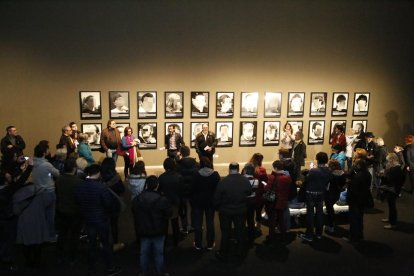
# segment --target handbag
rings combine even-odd
[[[274,189],[267,191],[263,194],[263,198],[266,202],[271,203],[276,203],[277,198],[276,193],[274,190]]]

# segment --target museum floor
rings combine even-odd
[[[376,207],[365,216],[365,235],[366,241],[356,246],[348,243],[341,238],[342,234],[348,229],[346,215],[339,216],[338,234],[333,236],[324,235],[322,240],[316,240],[309,244],[296,237],[296,233],[305,230],[300,227],[291,229],[290,241],[286,244],[269,246],[263,243],[268,230],[263,226],[263,235],[257,238],[254,245],[249,249],[248,254],[244,260],[230,259],[229,263],[220,263],[214,256],[214,251],[196,251],[192,246],[193,233],[186,235],[177,248],[169,248],[166,254],[167,271],[172,275],[224,275],[228,276],[235,275],[360,275],[413,275],[414,267],[414,196],[404,193],[397,203],[399,214],[399,221],[398,228],[394,230],[385,230],[380,219],[386,217],[387,207],[385,202],[376,202]],[[134,240],[134,235],[131,216],[129,209],[122,214],[120,221],[120,240],[126,243],[126,247],[115,254],[116,263],[122,267],[122,275],[138,275],[138,254]],[[73,266],[57,264],[53,244],[48,244],[44,250],[42,271],[37,271],[32,275],[86,275],[87,271],[83,249],[80,254],[80,259],[77,264]],[[23,258],[20,253],[18,264],[21,270],[11,275],[31,275],[24,269]],[[216,237],[217,245],[220,238],[220,234],[218,222],[216,215]],[[6,275],[5,270],[3,265],[1,275]],[[100,271],[104,275],[103,264]]]

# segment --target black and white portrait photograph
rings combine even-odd
[[[177,133],[183,136],[183,123],[181,122],[165,122],[165,126],[164,130],[165,130],[164,136],[168,134],[169,134],[168,128],[169,126],[173,126],[175,130],[175,133]]]
[[[155,91],[139,91],[137,92],[138,112],[138,118],[141,119],[153,119],[157,118],[157,92]]]
[[[110,119],[129,119],[130,117],[129,100],[129,92],[127,91],[109,91],[110,114]]]
[[[157,147],[157,123],[155,122],[147,122],[143,123],[138,123],[138,129],[137,133],[138,133],[136,136],[139,142],[138,144],[138,148],[141,149],[156,149]]]
[[[195,91],[191,92],[191,118],[208,118],[209,114],[209,92],[193,92]]]
[[[310,145],[314,145],[323,144],[324,140],[324,136],[325,122],[324,120],[310,120],[309,123],[308,140],[308,144]]]
[[[124,135],[124,130],[125,128],[130,126],[130,124],[128,123],[118,123],[117,121],[116,126],[116,127],[120,134],[121,140]]]
[[[332,116],[347,116],[348,103],[349,93],[347,92],[335,92],[333,93],[332,108]]]
[[[278,92],[267,92],[265,93],[264,106],[264,117],[269,118],[277,118],[281,116],[281,109],[282,93]]]
[[[297,132],[299,131],[303,133],[303,121],[287,121],[291,127],[292,129],[292,133],[293,135]]]
[[[233,144],[233,122],[216,122],[216,136],[218,143],[217,142],[217,147],[231,147]]]
[[[354,95],[353,116],[367,116],[368,114],[369,109],[370,93],[368,92],[358,92],[354,94]]]
[[[358,136],[362,133],[367,132],[367,120],[352,120],[352,128],[354,131],[354,135]]]
[[[191,135],[190,142],[191,140],[190,147],[193,148],[195,147],[195,139],[198,134],[202,132],[202,125],[204,124],[208,124],[208,122],[191,122]]]
[[[326,114],[327,94],[327,92],[312,92],[311,95],[310,112],[310,116],[313,117],[324,117]]]
[[[183,93],[182,91],[177,91],[173,92],[165,92],[165,118],[183,118],[183,106],[184,102]]]
[[[91,150],[95,151],[101,149],[100,140],[102,128],[102,124],[100,123],[89,123],[87,124],[83,124],[81,125],[81,129],[82,133],[84,133],[88,135],[88,143],[91,148]]]
[[[81,119],[101,119],[102,117],[101,106],[101,92],[99,91],[80,91],[80,101]]]
[[[280,121],[264,121],[263,124],[263,146],[275,146],[279,145],[280,138],[279,133],[280,135]]]
[[[234,92],[217,92],[216,95],[216,117],[219,118],[233,118],[234,114]]]
[[[288,95],[288,116],[286,117],[303,117],[304,113],[305,92],[289,92]]]
[[[258,103],[258,92],[241,92],[241,113],[240,117],[243,118],[255,118],[257,117]]]
[[[240,122],[240,134],[239,145],[242,146],[246,146],[251,147],[256,146],[257,132],[257,121],[244,121]]]
[[[346,130],[347,121],[345,120],[331,120],[330,125],[330,132],[329,141],[332,141],[332,137],[334,133],[335,128],[338,126],[342,126],[344,131]]]

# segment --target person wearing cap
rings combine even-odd
[[[252,188],[248,179],[239,173],[239,164],[235,162],[229,164],[229,174],[220,181],[214,194],[213,204],[219,214],[220,227],[222,234],[220,248],[215,254],[217,259],[224,261],[227,259],[229,251],[232,225],[234,225],[234,232],[237,243],[237,250],[236,250],[241,258],[244,253],[245,229],[246,214],[247,208],[247,201],[252,192]]]

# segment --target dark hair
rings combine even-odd
[[[360,94],[356,100],[357,104],[360,100],[367,102],[367,96],[363,94],[361,94],[361,96]]]
[[[316,123],[313,123],[312,128],[312,130],[315,130],[318,125],[321,126],[322,126],[322,124],[318,122],[314,122]]]
[[[131,169],[131,174],[137,175],[141,174],[145,174],[146,175],[145,165],[144,161],[140,160],[136,162],[132,170]]]
[[[213,166],[209,158],[204,156],[201,156],[200,159],[200,167],[202,168],[206,167],[212,169],[213,167]]]
[[[9,132],[10,129],[15,128],[15,126],[11,126],[13,125],[9,126],[6,128],[6,132]]]
[[[330,161],[329,159],[328,166],[331,171],[340,170],[341,170],[341,167],[339,161],[335,159],[331,159]]]
[[[116,164],[114,159],[109,157],[107,157],[102,161],[101,166],[101,173],[102,177],[106,180],[116,174]]]
[[[85,173],[89,176],[96,175],[94,174],[100,173],[101,169],[101,166],[97,164],[93,164],[91,165],[85,169]]]
[[[108,119],[107,126],[108,127],[110,127],[111,123],[115,120],[111,119],[109,121]]]
[[[117,93],[117,95],[116,93],[114,97],[113,95],[112,102],[115,102],[118,98],[122,98],[122,95],[119,93]]]
[[[331,147],[333,150],[341,151],[342,149],[342,147],[338,144],[336,144]]]
[[[233,162],[229,164],[229,169],[231,170],[235,170],[239,171],[239,164],[237,162]]]
[[[338,95],[338,98],[337,96],[336,101],[337,103],[342,101],[346,101],[346,97],[345,96],[341,94],[342,95]]]
[[[155,175],[151,175],[146,179],[145,184],[145,189],[148,190],[153,191],[157,188],[158,184],[158,179]]]
[[[180,148],[180,152],[182,156],[183,157],[188,157],[190,154],[190,148],[187,146],[183,146]]]
[[[248,175],[253,175],[255,170],[254,165],[251,163],[246,163],[243,170],[244,170],[244,173]]]
[[[290,155],[289,149],[284,148],[280,148],[278,152],[281,157],[284,158],[288,158],[292,157]]]
[[[261,153],[254,153],[249,162],[252,163],[255,167],[260,166],[262,166],[262,162],[264,157]]]
[[[73,172],[73,171],[76,167],[77,169],[76,160],[75,158],[69,158],[65,160],[64,165],[64,171],[65,173],[69,173]]]
[[[154,97],[153,94],[148,92],[149,93],[146,93],[141,96],[141,102],[145,101],[144,100],[144,98],[148,97],[149,98],[153,98]]]
[[[41,143],[40,145],[40,143],[35,147],[34,152],[34,156],[37,157],[43,157],[43,156],[47,151],[49,148],[48,144],[46,143]]]
[[[72,129],[72,126],[76,124],[75,122],[70,122],[69,125]]]
[[[318,164],[326,164],[328,161],[328,155],[324,152],[320,152],[316,154],[316,159]]]
[[[335,125],[335,129],[336,127],[340,132],[344,132],[344,130],[345,130],[343,125],[342,124],[339,124]]]
[[[277,160],[272,163],[272,167],[278,170],[282,170],[284,169],[284,165],[282,161],[278,160]]]
[[[173,170],[175,169],[176,165],[175,160],[172,158],[166,158],[163,163],[163,166],[166,171]]]
[[[365,170],[367,169],[367,165],[365,160],[361,159],[357,159],[359,160],[356,160],[354,166],[355,170],[360,171]]]
[[[133,132],[131,127],[125,127],[124,130],[124,135],[127,136],[128,134],[128,130],[131,130],[131,135]]]
[[[219,102],[220,104],[224,102],[226,98],[230,98],[230,96],[226,94],[224,94],[219,97]]]

